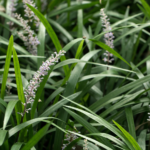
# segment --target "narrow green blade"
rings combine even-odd
[[[7,106],[4,118],[3,129],[4,131],[6,127],[10,117],[11,117],[12,112],[15,106],[18,101],[19,100],[13,100],[9,102]]]
[[[127,121],[128,123],[129,132],[134,139],[136,140],[136,136],[135,127],[134,121],[133,114],[131,107],[126,107],[125,109]]]
[[[128,65],[130,66],[130,64],[119,54],[114,50],[107,45],[101,42],[91,39],[91,41],[92,41],[97,45],[101,47],[105,50],[109,51],[111,53],[115,56],[122,60],[123,61]]]
[[[0,130],[0,146],[4,144],[2,143],[4,143],[6,138],[7,138],[7,135],[8,131],[6,130]]]
[[[20,150],[22,146],[24,143],[18,142],[14,144],[11,148],[11,150]]]
[[[120,126],[117,122],[113,121],[118,128],[120,129],[127,139],[133,146],[135,149],[136,150],[141,150],[140,146],[138,144],[135,140],[124,128]]]
[[[46,125],[35,134],[29,141],[22,149],[23,150],[28,150],[32,148],[37,142],[38,144],[38,142],[46,133],[50,125],[51,124],[48,124]]]
[[[10,65],[11,58],[13,46],[13,37],[12,35],[9,41],[8,49],[7,50],[7,54],[6,58],[4,71],[2,84],[1,91],[1,98],[4,99],[5,92],[7,79]]]
[[[20,68],[19,60],[18,59],[17,54],[14,48],[13,49],[13,60],[15,72],[16,80],[17,88],[18,96],[19,100],[23,103],[25,103],[25,101],[23,87],[21,75]],[[15,108],[16,110],[16,117],[18,125],[20,122],[20,118],[21,118],[20,114],[17,113],[19,112],[21,113],[24,109],[24,105],[21,106],[21,103],[18,103]]]

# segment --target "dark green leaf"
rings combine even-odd
[[[9,41],[8,49],[7,50],[7,54],[6,58],[4,71],[2,84],[1,89],[1,98],[4,99],[5,92],[7,79],[10,65],[11,58],[13,47],[13,37],[12,35]]]

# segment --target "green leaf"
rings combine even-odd
[[[149,27],[150,26],[150,22],[147,22],[143,24],[137,27],[138,26],[134,26],[136,27],[130,30],[124,34],[120,36],[116,39],[115,38],[114,43],[118,42],[118,41],[124,37],[129,36],[127,35],[131,35],[137,32],[138,32],[144,28]]]
[[[13,110],[15,106],[18,101],[19,100],[13,100],[9,102],[6,109],[4,119],[3,125],[3,129],[4,131],[6,127],[10,117],[11,117],[12,113]]]
[[[48,17],[52,17],[57,15],[60,14],[64,13],[65,12],[70,12],[81,9],[90,8],[93,6],[94,6],[100,2],[91,2],[87,4],[86,3],[81,5],[81,4],[76,5],[65,8],[64,9],[56,10],[50,13]]]
[[[4,71],[2,83],[1,90],[1,98],[4,99],[5,92],[7,79],[10,65],[12,52],[13,46],[13,37],[12,35],[9,41],[8,49],[7,50],[7,54],[6,58]]]
[[[136,67],[138,67],[147,61],[150,60],[150,56],[147,57],[137,64]]]
[[[125,109],[127,121],[128,123],[129,132],[134,139],[136,140],[136,136],[135,127],[133,115],[131,107],[126,107]]]
[[[48,7],[50,10],[54,8],[55,6],[59,5],[60,1],[60,0],[55,1],[57,0],[52,0],[52,2],[51,0],[48,6]]]
[[[66,86],[64,95],[67,96],[71,94],[73,94],[75,87],[79,79],[81,73],[86,64],[87,63],[78,63],[74,69],[71,73],[70,77],[68,81],[67,86]],[[96,51],[92,51],[88,53],[81,58],[81,60],[87,61],[89,60],[100,51],[98,50],[94,50]]]
[[[38,47],[38,56],[44,56],[45,52],[45,28],[42,23],[41,23],[39,27],[39,31],[38,38],[40,42],[39,46]],[[42,61],[44,61],[44,58],[42,59],[39,58],[37,62],[38,63],[37,65],[38,69],[42,64]]]
[[[23,150],[27,150],[31,149],[34,145],[38,143],[38,142],[46,133],[50,125],[51,124],[48,124],[46,125],[35,134],[29,141],[22,149]]]
[[[14,43],[14,48],[20,53],[29,55],[29,51],[28,53],[25,49],[18,45],[19,44]],[[1,36],[0,37],[0,43],[4,44],[5,45],[9,45],[9,44],[8,40]]]
[[[68,101],[64,99],[61,99],[60,101],[53,105],[47,108],[40,116],[41,117],[49,116],[50,114],[54,112],[58,109],[60,108],[67,103],[68,103]],[[80,93],[81,92],[76,92],[76,93],[69,96],[67,97],[70,99],[75,99]]]
[[[44,59],[46,57],[44,56],[39,56],[27,55],[18,55],[18,58],[39,58]],[[8,56],[0,56],[0,59],[3,59],[7,57]],[[13,55],[10,57],[13,58]]]
[[[90,40],[92,41],[96,44],[101,47],[105,50],[109,51],[111,53],[115,56],[122,60],[123,61],[128,65],[130,66],[130,64],[119,54],[114,50],[107,45],[101,42],[91,39]]]
[[[117,122],[113,121],[115,124],[122,132],[128,140],[133,146],[135,149],[136,150],[141,150],[140,146],[138,144],[135,140],[125,129],[120,126]]]
[[[66,52],[77,43],[83,40],[82,38],[78,38],[76,39],[75,39],[70,42],[64,47],[63,46],[63,50],[67,51]]]
[[[47,119],[51,119],[52,118],[53,120],[53,117],[43,117],[39,118],[33,119],[18,125],[12,128],[8,131],[9,138],[14,135],[19,131],[28,126],[32,124],[37,123],[41,121],[43,121]]]
[[[14,144],[11,148],[11,150],[20,150],[22,146],[24,143],[18,142]]]
[[[77,13],[78,25],[78,38],[81,37],[79,38],[83,37],[83,10],[81,9],[79,9]],[[82,1],[78,1],[79,5],[82,5]]]
[[[136,18],[134,17],[138,17],[142,15],[143,15],[143,13],[140,13],[136,14],[132,16],[128,17],[118,21],[119,22],[115,22],[112,26],[111,24],[112,29],[117,26],[123,23],[128,21],[129,20]]]
[[[142,150],[146,150],[146,140],[147,130],[145,129],[143,130],[142,130],[138,138],[138,143],[142,149]]]
[[[124,76],[116,75],[108,71],[108,73],[104,73],[106,72],[98,74],[93,74],[85,76],[80,79],[80,82],[83,81],[93,78],[104,77],[112,77],[121,78],[132,81],[134,81],[136,80],[131,78],[127,78]]]
[[[137,53],[138,48],[140,41],[140,39],[142,35],[142,31],[140,31],[138,35],[138,37],[134,46],[132,57],[132,61],[133,61]]]
[[[7,107],[7,103],[3,100],[0,98],[0,104],[1,104],[5,107]]]
[[[2,16],[17,24],[21,26],[23,25],[19,22],[19,21],[7,14],[0,11],[0,16]]]
[[[126,145],[120,140],[113,136],[109,134],[105,133],[92,133],[87,135],[94,136],[100,136],[106,138],[115,143],[121,146],[122,148],[127,149]]]
[[[138,77],[139,78],[143,78],[144,76],[138,68],[132,63],[131,62],[131,66],[132,68],[135,72]],[[144,86],[146,90],[148,90],[147,92],[150,99],[150,91],[148,89],[150,88],[150,86],[149,82],[145,82],[147,83],[143,83]]]
[[[36,150],[36,148],[34,147],[32,147],[31,150]]]
[[[105,117],[114,110],[115,110],[123,106],[131,101],[132,101],[144,91],[142,90],[138,90],[140,91],[136,92],[130,96],[129,97],[125,97],[125,98],[117,103],[116,103],[113,105],[108,108],[110,109],[107,109],[102,113],[101,114],[102,117]],[[111,99],[108,101],[111,102]],[[108,103],[107,101],[106,104]]]
[[[61,87],[60,87],[56,89],[46,100],[40,110],[42,112],[44,112],[46,108],[53,99],[62,92],[65,90]]]
[[[24,93],[23,88],[21,74],[20,70],[20,66],[16,51],[15,50],[14,48],[13,50],[13,59],[15,71],[15,73],[17,85],[18,97],[20,101],[21,99],[21,102],[25,103]],[[23,105],[22,108],[24,108]]]
[[[68,40],[71,41],[74,39],[70,33],[58,23],[55,21],[51,19],[49,19],[49,22],[56,28],[66,37],[67,37]],[[64,49],[63,48],[63,50],[64,50]]]
[[[145,17],[146,15],[148,19],[149,17],[149,16],[147,12],[141,5],[137,4],[137,5],[141,11],[145,14]]]
[[[75,56],[76,59],[80,59],[80,58],[82,55],[83,47],[84,41],[83,39],[80,43]],[[71,68],[70,66],[70,71],[72,71],[72,70],[76,65],[77,64],[72,64]],[[64,61],[63,60],[63,62],[64,62]]]
[[[78,59],[80,58],[82,53],[83,49],[84,40],[82,40],[77,50],[75,58]]]
[[[19,100],[23,103],[25,103],[25,101],[23,87],[21,75],[20,68],[19,60],[18,59],[17,54],[14,48],[13,49],[13,61],[14,65],[15,73],[17,88],[18,96]],[[18,115],[18,112],[22,112],[24,109],[24,105],[21,105],[21,103],[18,103],[15,108],[16,114],[17,123],[19,124],[20,123],[20,119],[21,117],[19,113]],[[26,117],[24,117],[25,119],[26,121]]]
[[[7,137],[8,131],[6,130],[0,130],[0,146],[3,145],[3,144],[5,141]]]
[[[142,4],[145,9],[144,14],[146,11],[146,14],[145,14],[150,20],[150,7],[145,0],[140,0]]]
[[[54,70],[59,68],[67,64],[80,63],[84,62],[85,63],[99,66],[102,66],[98,68],[105,68],[102,70],[107,70],[107,67],[111,68],[113,71],[113,69],[118,71],[119,72],[125,72],[136,73],[134,71],[130,70],[124,69],[117,67],[109,65],[102,64],[98,63],[94,63],[94,62],[87,61],[76,59],[68,59],[64,61],[59,63],[60,64],[55,65]]]

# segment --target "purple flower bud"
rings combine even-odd
[[[105,44],[109,46],[109,47],[113,49],[114,48],[113,41],[114,37],[112,32],[109,32],[109,31],[113,29],[110,27],[110,24],[109,19],[108,19],[106,14],[104,13],[104,9],[101,9],[100,13],[103,26],[104,26],[104,32],[108,32],[109,33],[105,33],[104,36],[104,38]],[[113,54],[112,54],[107,51],[103,54],[106,56],[103,60],[105,61],[103,62],[113,63],[111,62],[115,59],[110,58],[113,57]]]

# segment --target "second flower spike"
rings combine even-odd
[[[104,38],[105,44],[109,46],[109,47],[113,49],[114,47],[113,42],[114,36],[112,32],[111,33],[112,28],[111,28],[108,16],[105,14],[104,9],[101,9],[100,12],[102,24],[103,28],[104,27],[103,31],[108,33],[105,33]],[[103,60],[109,64],[110,62],[111,64],[113,60],[114,62],[113,54],[109,53],[106,49],[106,53],[105,51],[104,56],[105,56]]]

